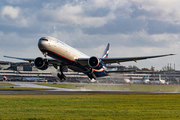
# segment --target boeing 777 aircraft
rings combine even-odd
[[[44,56],[44,58],[40,57],[35,58],[37,59],[19,58],[17,57],[3,56],[9,58],[13,58],[27,61],[32,62],[34,62],[34,64],[37,68],[41,70],[45,70],[47,69],[49,64],[53,64],[53,66],[57,69],[59,66],[60,68],[60,72],[62,72],[57,74],[57,76],[61,79],[59,80],[66,79],[66,77],[63,73],[63,69],[66,67],[67,67],[77,72],[81,72],[85,74],[89,77],[90,80],[93,80],[97,78],[98,77],[107,76],[109,72],[118,72],[116,71],[107,71],[106,66],[106,64],[114,63],[118,63],[130,61],[134,61],[137,62],[137,60],[149,59],[150,58],[162,57],[166,56],[175,55],[173,54],[169,54],[153,56],[136,57],[116,58],[108,58],[109,46],[110,45],[108,42],[108,44],[101,59],[95,56],[90,57],[79,51],[69,46],[63,42],[52,37],[43,37],[39,39],[38,46],[40,50]],[[51,59],[49,59],[46,57],[47,55],[51,57],[53,58]]]

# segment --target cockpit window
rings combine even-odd
[[[41,38],[43,39],[40,40],[47,41],[49,40],[47,39]]]

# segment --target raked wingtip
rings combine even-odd
[[[178,55],[176,54],[169,54],[172,55]]]

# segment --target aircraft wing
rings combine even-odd
[[[9,56],[5,56],[3,57],[9,58],[22,60],[27,61],[31,62],[30,63],[34,61],[36,59],[29,58],[25,58],[13,57]]]
[[[104,58],[100,59],[102,60],[104,64],[114,63],[118,63],[132,61],[138,62],[136,61],[141,60],[153,58],[163,57],[172,55],[176,55],[174,54],[164,54],[166,55],[162,55],[150,56],[136,57],[119,58]]]
[[[133,57],[117,58],[101,58],[101,60],[102,60],[104,64],[117,63],[132,61],[138,62],[136,61],[141,60],[153,58],[162,57],[174,55],[176,54],[166,54],[164,55],[149,56],[137,57]],[[75,60],[81,64],[81,65],[89,67],[88,66],[88,62],[89,58],[79,58]],[[5,56],[3,57],[17,59],[27,61],[31,62],[30,63],[34,61],[36,59],[28,58],[23,58],[15,57]],[[61,64],[61,62],[54,59],[49,59],[48,57],[48,61],[51,65],[52,64],[56,66]]]
[[[27,61],[31,63],[32,62],[34,62],[35,58],[25,58],[13,57],[9,56],[5,56],[3,57],[9,58],[22,60]],[[51,59],[47,58],[49,63],[55,65],[60,65],[60,62],[54,59]]]
[[[166,55],[162,55],[150,56],[136,57],[131,57],[117,58],[100,58],[103,62],[105,64],[115,63],[119,63],[124,62],[133,61],[137,62],[139,60],[149,59],[152,58],[162,57],[174,55],[176,54],[164,54]],[[80,64],[85,65],[89,64],[88,63],[88,59],[90,58],[78,58],[77,60]]]

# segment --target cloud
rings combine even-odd
[[[8,16],[12,19],[16,19],[17,18],[20,11],[21,10],[17,7],[8,6],[4,6],[2,10],[1,11],[1,16],[3,17]]]
[[[134,6],[134,10],[132,14],[132,16],[140,19],[146,19],[155,20],[159,20],[173,22],[180,19],[180,12],[179,14],[180,9],[179,7],[180,1],[176,0],[170,0],[172,1],[166,0],[152,0],[148,1],[140,0],[129,0],[133,5]]]
[[[64,25],[68,25],[70,24],[75,25],[79,25],[83,27],[98,27],[103,25],[107,23],[107,21],[108,21],[115,18],[116,17],[112,14],[108,14],[105,16],[95,16],[97,17],[91,16],[87,16],[84,11],[84,7],[81,5],[77,5],[65,4],[64,6],[58,7],[55,9],[47,9],[47,7],[46,7],[39,12],[38,19],[40,21],[52,22],[53,21],[60,24]]]
[[[127,34],[135,32],[140,32],[138,31],[146,30],[147,28],[147,22],[144,20],[136,20],[136,19],[134,20],[130,18],[125,18],[121,16],[117,16],[116,15],[117,19],[112,20],[106,24],[102,26],[95,28],[83,28],[84,33],[92,35],[93,34],[116,34],[120,33]]]
[[[26,57],[41,56],[37,46],[38,39],[43,36],[52,36],[89,55],[90,56],[94,55],[102,57],[101,56],[107,43],[111,43],[110,50],[110,57],[137,56],[173,53],[177,53],[177,50],[180,46],[179,38],[180,40],[180,28],[179,1],[175,0],[151,0],[147,1],[141,0],[90,0],[86,1],[82,0],[62,0],[58,1],[54,0],[45,0],[41,1],[33,0],[8,0],[10,1],[2,0],[0,6],[0,34],[1,50],[0,54],[12,55]],[[147,63],[147,65],[153,64],[160,67],[171,60],[165,58],[160,62],[152,60]],[[179,56],[176,58],[172,58],[172,62],[178,63]],[[141,62],[138,63],[138,66],[146,67],[146,61],[141,66]],[[5,58],[0,57],[2,61]]]
[[[176,34],[180,33],[180,24],[178,23],[173,23],[165,21],[155,20],[148,20],[147,23],[147,29],[148,27],[147,32],[150,34],[156,34],[171,33],[176,33]]]

